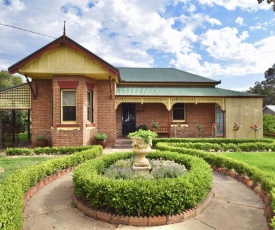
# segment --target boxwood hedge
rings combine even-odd
[[[178,163],[184,164],[189,171],[185,175],[175,178],[169,178],[154,180],[150,179],[120,180],[113,180],[103,176],[104,169],[119,159],[125,159],[133,156],[132,152],[124,153],[117,153],[103,156],[103,157],[88,161],[83,164],[77,169],[74,172],[73,178],[75,195],[79,198],[85,200],[91,208],[98,209],[106,208],[106,210],[113,211],[121,215],[138,216],[151,216],[173,214],[179,213],[185,209],[193,207],[204,199],[207,195],[211,188],[212,174],[210,167],[205,161],[199,158],[191,156],[176,154],[167,151],[163,152],[158,151],[149,153],[148,158],[157,159],[161,158],[167,160],[173,160]]]
[[[234,169],[237,173],[249,176],[254,182],[260,183],[263,188],[271,195],[272,203],[272,207],[275,212],[275,175],[266,174],[260,170],[256,168],[242,162],[232,159],[221,156],[218,154],[209,153],[200,151],[201,150],[190,149],[182,147],[177,147],[173,146],[168,143],[164,143],[159,142],[157,145],[157,149],[163,151],[170,151],[179,153],[184,154],[196,156],[202,158],[212,166],[220,167],[224,167],[228,169]],[[275,217],[273,217],[271,225],[275,230]]]
[[[63,169],[73,167],[78,165],[86,160],[94,158],[102,153],[102,146],[94,146],[89,149],[67,156],[62,157],[53,159],[31,167],[17,171],[7,178],[0,186],[0,230],[9,230],[22,229],[23,225],[23,203],[24,193],[26,192],[33,186],[38,182],[47,176],[55,173]]]
[[[229,151],[233,152],[240,151],[244,152],[259,151],[275,151],[275,142],[270,143],[262,142],[257,142],[255,141],[254,143],[250,142],[246,143],[218,143],[220,144],[215,143],[193,142],[186,143],[188,142],[168,142],[170,146],[181,147],[196,149],[207,151]]]
[[[254,140],[256,139],[245,139],[227,138],[154,138],[152,142],[154,146],[159,142],[172,143],[170,142],[185,143],[203,143],[222,144],[226,144],[230,143],[234,144],[249,143],[255,143],[255,141],[263,143],[274,143],[274,140],[269,138],[265,138]]]

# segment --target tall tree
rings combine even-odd
[[[273,2],[274,3],[273,7],[273,11],[275,11],[275,0],[267,0],[268,5],[269,4]],[[259,4],[263,2],[265,0],[257,0]]]
[[[8,73],[10,72],[7,71],[1,70],[0,75],[0,89],[2,89],[17,85],[22,84],[23,82],[22,78],[19,76],[13,75]]]
[[[263,100],[263,106],[268,105],[275,105],[275,63],[272,67],[265,71],[264,76],[265,74],[265,80],[261,82],[256,81],[254,87],[250,87],[248,91],[247,91],[248,93],[259,94],[265,96]]]

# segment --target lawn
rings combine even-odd
[[[239,161],[246,163],[249,165],[254,166],[260,169],[266,173],[272,174],[275,175],[275,152],[234,152],[232,153],[221,153],[221,155],[238,160]]]
[[[22,169],[28,167],[32,165],[35,165],[47,160],[51,159],[51,157],[15,157],[17,158],[11,157],[1,157],[0,155],[0,168],[4,169],[4,173],[0,173],[0,185],[4,180],[4,179],[10,175],[14,172],[19,169]]]

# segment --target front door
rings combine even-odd
[[[223,113],[220,106],[216,106],[216,136],[219,137],[223,137],[224,130],[222,129],[224,129],[223,124],[224,124],[224,120]]]
[[[135,131],[136,129],[136,109],[135,104],[130,103],[126,103],[122,105],[122,136],[126,136],[130,133]]]

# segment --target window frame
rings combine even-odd
[[[60,112],[61,110],[60,114],[61,124],[77,124],[77,90],[75,89],[61,89],[60,108],[61,106]],[[71,106],[75,106],[75,120],[72,120],[64,121],[63,115],[64,117],[63,109],[64,105],[63,104],[63,92],[74,92],[75,94],[75,105],[68,105]]]
[[[87,93],[87,122],[92,124],[94,121],[94,111],[93,104],[94,106],[93,99],[93,90],[88,90]],[[89,102],[89,97],[90,99],[90,105]],[[89,110],[90,108],[90,112],[89,114]],[[90,93],[90,97],[89,95]],[[89,116],[90,114],[90,118]]]
[[[172,122],[186,122],[186,104],[184,103],[179,103],[181,102],[173,104],[172,109]],[[183,109],[183,113],[184,119],[174,119],[174,110],[176,109],[180,110],[178,109]],[[175,104],[176,105],[178,104],[183,104],[183,108],[174,108]]]

